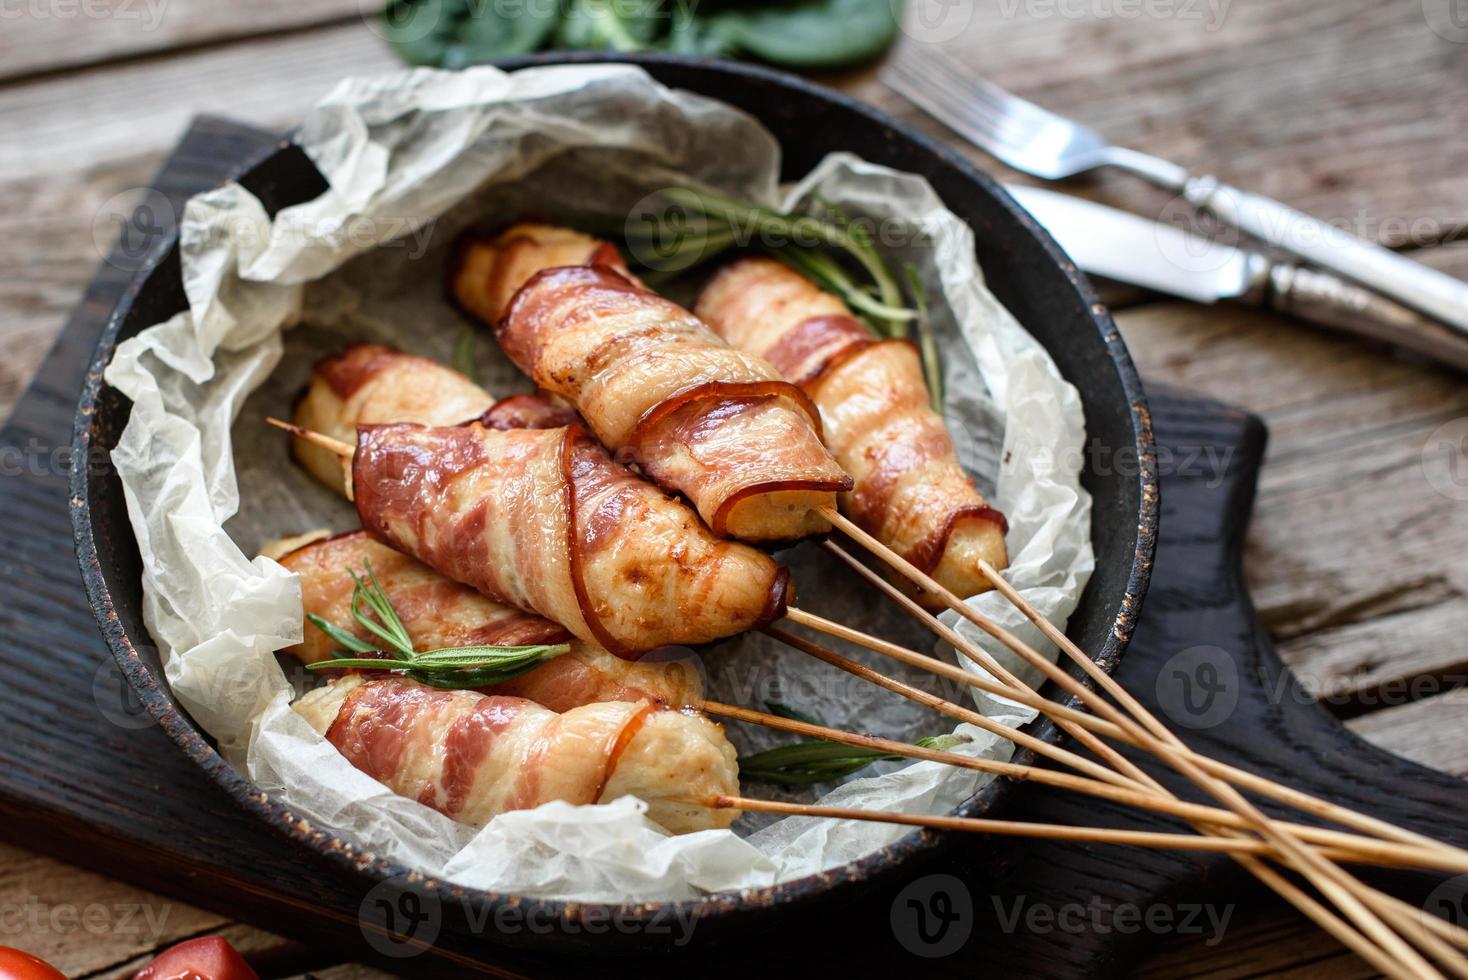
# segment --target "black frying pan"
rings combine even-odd
[[[1147,585],[1156,532],[1158,497],[1152,434],[1140,382],[1116,328],[1082,276],[1037,225],[996,184],[960,157],[859,102],[785,74],[749,66],[660,55],[582,54],[521,59],[505,66],[618,60],[642,65],[661,82],[721,99],[758,117],[782,143],[786,178],[803,175],[831,150],[849,150],[870,161],[924,176],[976,234],[978,258],[992,290],[1046,348],[1082,396],[1090,440],[1137,465],[1111,466],[1084,474],[1094,504],[1095,573],[1070,623],[1070,636],[1113,670],[1131,635]],[[600,907],[465,889],[407,873],[411,870],[379,859],[328,830],[310,825],[264,795],[219,756],[209,739],[173,699],[143,622],[139,558],[116,475],[109,467],[79,467],[72,476],[73,520],[83,577],[100,627],[125,676],[179,748],[240,804],[309,852],[357,871],[365,883],[390,880],[393,896],[414,892],[443,897],[441,934],[481,934],[497,909],[514,908],[555,926],[548,931],[521,930],[501,941],[599,953],[658,944],[662,930],[636,928],[673,915],[698,918],[698,943],[764,922],[790,906],[817,898],[848,899],[890,880],[906,863],[946,843],[941,834],[918,831],[875,853],[827,873],[772,887],[689,902]],[[95,460],[114,446],[128,419],[130,404],[101,380],[118,342],[185,309],[176,241],[138,275],[100,339],[78,406],[74,459]],[[321,194],[324,181],[301,151],[287,143],[240,179],[271,213]],[[1013,787],[995,780],[955,812],[968,815],[984,814]],[[604,923],[612,913],[628,928],[592,933],[577,926],[593,915]],[[1052,726],[1042,719],[1034,730],[1047,740],[1057,738]],[[1031,754],[1021,750],[1015,761],[1031,762]]]

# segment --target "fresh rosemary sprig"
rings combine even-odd
[[[794,786],[808,785],[838,780],[878,761],[904,759],[908,757],[821,740],[815,740],[786,745],[740,759],[740,778],[747,781]],[[917,746],[945,750],[968,741],[964,735],[944,735],[919,739]]]
[[[936,341],[928,311],[925,294],[916,266],[908,262],[905,268],[916,306],[919,340],[924,370],[930,393],[930,402],[933,410],[941,416],[943,412],[944,396],[944,385],[942,372],[939,365]]]
[[[914,311],[901,306],[901,288],[862,226],[848,220],[838,209],[830,208],[839,220],[833,222],[806,215],[785,214],[714,192],[683,187],[662,190],[661,196],[674,206],[688,210],[704,220],[702,234],[722,238],[732,232],[735,243],[784,241],[787,245],[765,247],[776,258],[784,258],[840,296],[884,336],[902,336],[903,325],[915,317]],[[831,256],[820,253],[822,247],[846,254],[860,265],[873,282],[870,289],[858,285]]]
[[[656,251],[661,272],[650,273],[665,280],[670,272],[683,271],[733,247],[753,244],[840,298],[880,336],[905,339],[916,322],[926,379],[935,411],[942,411],[942,372],[922,288],[911,265],[906,271],[913,302],[910,307],[905,301],[902,286],[877,249],[866,227],[850,218],[841,208],[819,197],[814,200],[830,218],[784,213],[711,191],[678,186],[660,191],[660,198],[670,206],[655,219],[647,235],[660,246]],[[673,215],[690,223],[672,227]],[[671,239],[675,242],[670,249],[661,244]],[[633,246],[634,255],[646,250]]]
[[[369,561],[364,559],[365,580],[349,568],[354,584],[351,608],[353,618],[365,631],[381,640],[385,646],[375,645],[313,613],[306,618],[343,647],[343,651],[365,656],[344,656],[307,665],[307,669],[367,669],[401,671],[411,679],[436,688],[457,689],[489,686],[507,681],[569,651],[569,644],[546,644],[526,646],[472,646],[416,652],[406,628],[376,579]]]

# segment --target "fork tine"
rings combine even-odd
[[[982,88],[974,83],[979,80],[956,75],[951,67],[902,58],[895,61],[893,75],[904,75],[911,84],[895,86],[921,105],[921,96],[931,101],[944,103],[949,111],[945,115],[972,122],[998,135],[1002,133],[1005,141],[1014,144],[1026,142],[1036,136],[1052,120],[1036,116],[1015,116],[1005,109],[1006,92],[993,86]]]
[[[964,102],[959,94],[923,74],[907,70],[912,66],[899,62],[889,73],[894,88],[921,107],[929,110],[956,132],[1010,163],[1009,156],[1025,150],[1036,131],[1035,127],[1026,126],[1009,118],[986,102]]]
[[[934,79],[940,79],[953,90],[978,104],[988,106],[1007,118],[1035,129],[1056,124],[1072,126],[1072,122],[1020,97],[990,81],[966,71],[942,51],[936,51],[926,63],[932,70]]]

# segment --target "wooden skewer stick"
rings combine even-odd
[[[717,809],[737,808],[742,810],[789,815],[886,823],[1005,836],[1017,836],[1055,840],[1084,841],[1169,849],[1263,854],[1271,852],[1270,846],[1262,841],[1110,828],[1087,827],[885,811],[775,801],[739,796],[721,795],[695,802]]]
[[[1428,837],[1308,795],[1203,756],[1197,756],[1199,763],[1211,763],[1214,774],[1239,781],[1240,785],[1333,820],[1353,825],[1362,830],[1420,845],[1468,853]],[[1091,668],[1100,669],[1068,637],[1047,620],[988,563],[980,561],[980,569],[994,586],[1054,643],[1091,674]],[[1107,681],[1098,683],[1114,697],[1113,688],[1120,690],[1127,699],[1132,699],[1110,675],[1100,671]]]
[[[1280,784],[1183,747],[1185,752],[1202,768],[1241,787],[1268,796],[1307,812],[1370,835],[1443,851],[1445,867],[1468,859],[1468,852]],[[930,670],[932,664],[941,664],[940,674],[978,688],[1005,696],[1035,708],[1057,720],[1073,721],[1105,737],[1138,747],[1137,742],[1127,733],[1110,722],[1082,712],[1077,712],[1042,698],[1026,687],[1016,693],[1001,689],[960,668],[909,650],[912,656],[899,659]],[[966,640],[836,544],[826,542],[826,549],[873,585],[906,608],[942,638],[968,655]],[[878,652],[891,653],[893,644],[843,626],[837,635]],[[829,622],[799,610],[795,620],[824,631]],[[990,659],[981,648],[973,647],[979,662]],[[1468,931],[1459,930],[1468,947]]]
[[[1046,713],[1066,732],[1109,764],[1141,786],[1147,785],[1148,779],[1136,765],[1094,735],[1090,731],[1123,733],[1113,722],[1105,722],[1110,729],[1100,729],[1101,720],[1090,714],[1062,707],[1060,714],[1056,712],[1054,702],[1043,699],[1024,682],[987,653],[944,624],[913,599],[861,563],[833,542],[827,541],[823,547],[941,637],[998,678],[1005,688],[997,693]],[[971,678],[974,674],[951,665],[946,665]],[[1075,683],[1073,678],[1056,669],[1066,680]],[[1053,666],[1036,652],[1034,656]],[[927,658],[930,663],[939,663],[935,658]]]
[[[272,417],[266,417],[266,423],[283,430],[305,441],[315,444],[344,458],[351,458],[355,453],[355,447],[349,444],[306,428]]]
[[[302,438],[335,453],[340,456],[348,458],[354,454],[354,447],[335,439],[303,428],[274,418],[266,419],[271,424],[286,431],[290,432],[297,437]],[[832,510],[827,508],[822,508],[821,511],[828,519],[832,519],[832,523],[843,528],[843,530],[853,529],[860,530],[853,525],[847,522]],[[1404,946],[1394,950],[1398,955],[1410,961],[1417,959],[1412,951]],[[1396,937],[1394,933],[1383,942],[1387,945],[1392,945],[1389,940]],[[1309,859],[1297,855],[1296,860],[1309,863]],[[917,575],[927,578],[915,569],[910,569],[917,574]],[[1428,967],[1429,972],[1420,974],[1426,976],[1433,975]],[[889,552],[895,558],[900,562],[902,561],[899,557],[894,554]],[[1245,856],[1241,854],[1239,859],[1244,860]],[[874,543],[881,544],[873,539],[869,539]],[[1386,928],[1375,923],[1381,929]],[[1342,904],[1338,899],[1336,904]],[[1317,861],[1322,860],[1317,857]],[[1351,943],[1354,948],[1355,943]],[[912,568],[909,564],[907,567]],[[1067,677],[1070,675],[1063,675]],[[1261,820],[1263,819],[1261,814]]]
[[[1381,838],[1396,840],[1437,852],[1438,856],[1423,863],[1444,870],[1455,870],[1464,861],[1461,851],[1407,831],[1392,836],[1376,833],[1378,823],[1393,831],[1397,828],[1201,755],[1192,758],[1222,777],[1326,818],[1334,817],[1341,823]],[[835,544],[826,541],[827,550],[934,630],[937,634],[981,664],[990,658],[980,648],[965,649],[972,645],[908,597]],[[1078,722],[1100,734],[1135,746],[1135,739],[1111,723],[1087,714],[1077,713],[1040,697],[1025,686],[1018,691],[986,682],[965,671],[961,673],[973,687],[1004,695],[1034,707],[1053,718]],[[1412,915],[1410,926],[1419,925],[1459,946],[1468,949],[1468,931],[1435,916],[1420,916],[1420,910],[1378,893],[1377,898],[1392,904],[1398,922],[1407,922],[1403,915]],[[896,645],[797,610],[796,620],[882,653],[893,654]],[[958,668],[908,650],[896,659],[927,668],[929,661],[944,665],[938,673],[961,680],[951,672]],[[1309,833],[1308,825],[1286,824],[1288,828],[1302,833],[1317,843],[1323,842]]]
[[[894,679],[844,657],[827,648],[772,626],[764,631],[779,640],[826,663],[941,712],[1088,773],[1092,777],[1128,789],[1126,793],[1100,793],[1074,785],[1065,787],[1193,821],[1205,821],[1237,829],[1247,829],[1248,825],[1239,815],[1216,807],[1170,799],[1130,789],[1131,784],[1111,770],[1017,729]],[[1447,860],[1432,850],[1314,826],[1287,822],[1283,824],[1309,842],[1329,848],[1339,858],[1350,862],[1468,873],[1468,861]]]
[[[1437,977],[1439,973],[1370,907],[1378,903],[1351,887],[1351,876],[1280,827],[1230,785],[1200,769],[1177,750],[1182,742],[1072,643],[1067,650],[1093,679],[1104,687],[1130,713],[1128,717],[1014,636],[978,613],[951,592],[831,507],[820,507],[817,512],[920,588],[938,597],[948,607],[1000,641],[1068,691],[1136,737],[1144,747],[1250,823],[1254,831],[1276,845],[1288,861],[1354,922],[1365,937],[1382,948],[1394,975]]]

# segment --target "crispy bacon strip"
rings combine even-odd
[[[458,372],[429,359],[408,354],[380,344],[355,344],[316,363],[308,388],[297,403],[294,423],[344,442],[354,443],[357,425],[404,422],[428,425],[453,425],[477,418],[494,428],[549,428],[565,426],[578,419],[573,408],[554,396],[522,394],[499,400]],[[351,466],[335,454],[303,440],[293,440],[293,452],[300,463],[323,483],[339,492],[346,492]]]
[[[686,495],[715,533],[758,541],[791,540],[829,529],[813,508],[834,505],[836,493],[852,483],[820,442],[820,415],[808,398],[763,360],[731,348],[689,312],[602,266],[548,268],[532,277],[516,295],[496,332],[504,351],[543,388],[571,400],[602,443],[634,460],[655,483]]]
[[[366,531],[444,574],[487,595],[560,623],[580,639],[596,642],[621,658],[669,644],[700,644],[762,626],[782,616],[790,593],[788,573],[765,554],[745,545],[715,539],[690,511],[614,461],[579,425],[545,430],[494,430],[477,421],[462,426],[431,428],[411,424],[359,426],[352,474],[359,516]]]
[[[300,577],[304,611],[346,628],[364,640],[374,640],[352,618],[351,602],[354,584],[348,569],[361,573],[366,561],[395,608],[417,650],[483,645],[514,646],[571,642],[570,652],[493,689],[492,693],[527,698],[558,712],[594,702],[647,700],[678,706],[695,703],[702,697],[702,680],[691,660],[634,662],[620,659],[594,644],[579,640],[551,621],[490,599],[371,538],[362,530],[311,541],[280,556],[279,562]],[[307,621],[304,641],[286,650],[306,664],[338,656],[336,642]]]
[[[826,443],[856,483],[841,499],[842,510],[856,523],[960,596],[970,596],[990,587],[976,564],[980,558],[1001,569],[1007,564],[1005,518],[984,500],[963,470],[942,417],[932,410],[918,350],[907,341],[875,339],[842,302],[777,261],[750,257],[727,266],[706,286],[696,306],[697,313],[737,349],[765,357],[786,377],[799,384],[819,407],[826,424]]]
[[[638,285],[642,285],[630,272],[616,247],[611,244],[563,227],[521,221],[495,236],[469,233],[460,238],[449,271],[450,294],[464,311],[488,324],[498,323],[514,295],[525,282],[542,269],[555,267],[599,265],[611,268]]]
[[[294,708],[354,766],[390,789],[476,829],[500,814],[558,800],[584,805],[634,795],[648,803],[648,816],[675,834],[727,826],[736,814],[684,802],[738,792],[737,756],[720,728],[701,715],[669,709],[646,701],[594,703],[559,713],[523,698],[433,689],[397,678],[368,679],[352,674],[308,693]]]

